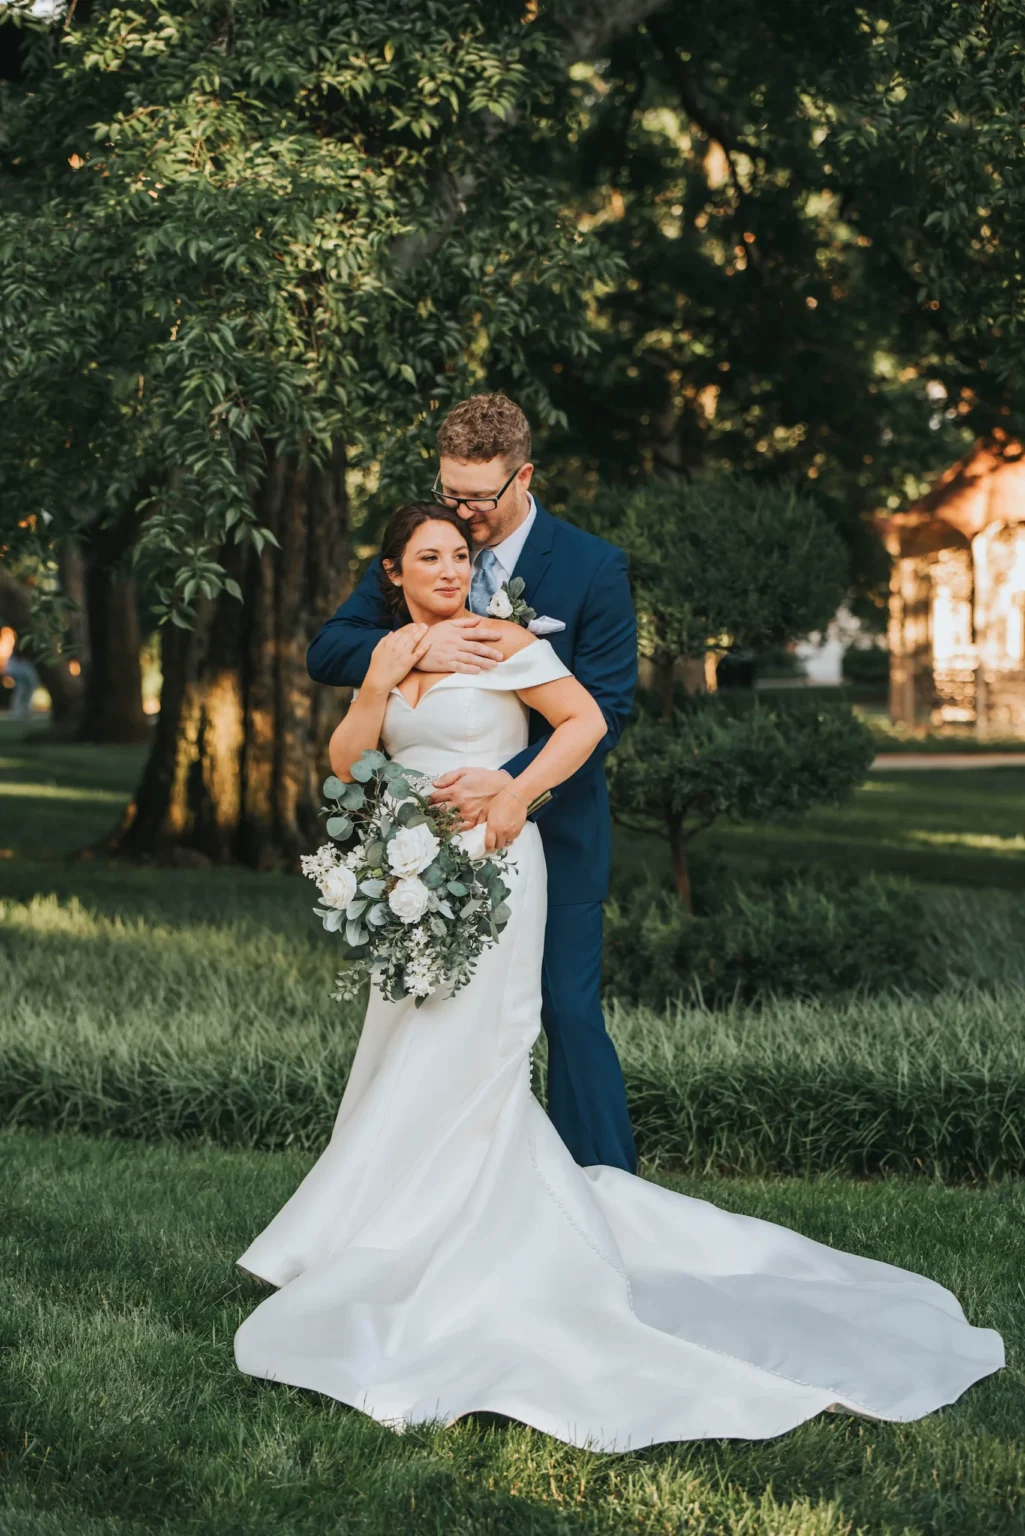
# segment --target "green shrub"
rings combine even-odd
[[[809,998],[835,996],[861,988],[913,987],[919,979],[923,924],[920,897],[905,886],[872,878],[845,886],[790,878],[778,884],[728,892],[720,909],[690,917],[674,894],[647,887],[625,901],[610,900],[606,913],[604,979],[607,991],[623,1002],[659,1008],[680,995],[698,995],[712,1007],[734,999],[751,1001],[767,995]]]
[[[846,648],[842,661],[842,671],[845,682],[862,692],[868,691],[884,695],[888,689],[890,660],[888,648],[873,645],[866,647],[850,646]]]

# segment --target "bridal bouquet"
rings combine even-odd
[[[390,1001],[412,996],[417,1007],[443,984],[456,991],[470,981],[480,954],[497,941],[508,920],[507,851],[484,852],[482,826],[460,834],[458,812],[429,803],[432,781],[407,770],[378,751],[366,751],[353,766],[351,785],[331,775],[323,785],[329,842],[302,860],[303,873],[316,882],[323,904],[315,908],[327,931],[342,934],[344,968],[338,975],[335,997],[347,1001],[356,995],[364,977],[371,976]]]

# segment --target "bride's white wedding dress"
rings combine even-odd
[[[954,1295],[933,1281],[882,1262],[844,1253],[762,1220],[734,1215],[610,1167],[578,1168],[531,1091],[529,1051],[539,1032],[547,878],[539,833],[529,822],[513,846],[517,864],[508,926],[467,987],[454,997],[391,1004],[374,992],[329,1146],[293,1196],[238,1262],[277,1288],[241,1326],[234,1341],[238,1366],[252,1375],[319,1390],[394,1427],[488,1410],[512,1417],[575,1445],[613,1451],[705,1437],[770,1438],[831,1407],[891,1420],[913,1420],[947,1403],[1004,1363],[1000,1335],[968,1324]],[[386,711],[383,745],[391,756],[427,776],[465,765],[498,767],[527,744],[527,715],[515,691],[567,674],[548,643],[540,639],[484,676],[451,675],[431,687],[414,709],[396,689]]]

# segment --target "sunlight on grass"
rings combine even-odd
[[[11,798],[55,800],[102,803],[116,805],[124,804],[125,796],[121,792],[96,788],[51,784],[7,781],[0,783],[0,797]]]
[[[1002,855],[1016,856],[1025,853],[1025,835],[1020,834],[1008,836],[967,832],[955,833],[937,832],[911,828],[906,834],[909,840],[937,846],[962,846],[974,849],[982,849]]]

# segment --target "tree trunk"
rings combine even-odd
[[[667,825],[674,881],[679,896],[689,914],[693,916],[693,897],[688,865],[686,834],[682,819],[675,817],[667,817]]]
[[[86,702],[77,739],[92,742],[128,744],[149,741],[152,730],[143,709],[141,674],[140,640],[134,580],[106,563],[100,551],[90,551],[86,558],[84,575],[85,605],[89,638],[89,657],[86,669]]]
[[[126,744],[150,741],[151,729],[142,705],[140,640],[134,581],[124,568],[124,560],[138,536],[142,515],[134,511],[111,525],[92,528],[84,538],[79,552],[68,552],[61,571],[68,583],[67,595],[81,606],[86,636],[81,635],[82,617],[72,618],[72,635],[78,626],[82,650],[82,669],[85,680],[85,704],[78,732],[79,741]]]
[[[276,535],[280,548],[266,547],[258,557],[250,544],[229,546],[221,559],[243,589],[244,604],[226,594],[201,606],[193,632],[166,626],[162,644],[163,684],[159,722],[138,794],[107,851],[130,856],[156,856],[178,861],[242,862],[257,869],[294,868],[299,854],[318,838],[319,781],[326,772],[326,741],[340,712],[338,697],[309,681],[304,656],[312,636],[349,587],[349,548],[344,453],[339,449],[323,470],[285,457],[274,458],[259,494],[258,519]]]

